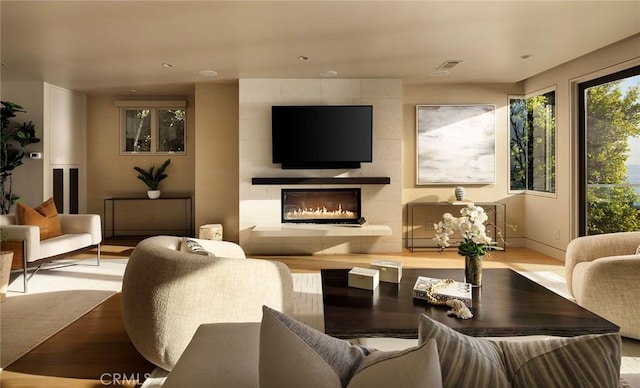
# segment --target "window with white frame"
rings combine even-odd
[[[120,108],[121,124],[121,153],[153,153],[157,154],[170,153],[185,153],[186,101],[115,101]]]

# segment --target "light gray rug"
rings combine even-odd
[[[115,293],[114,291],[94,290],[68,290],[64,291],[44,292],[10,297],[0,304],[0,367],[4,368],[52,336],[93,309]]]
[[[100,266],[96,266],[96,259],[73,260],[67,259],[45,264],[28,282],[28,294],[56,291],[79,289],[104,290],[120,292],[122,287],[122,280],[128,259],[102,259]],[[12,273],[8,290],[7,297],[19,296],[23,295],[23,278],[21,270]]]

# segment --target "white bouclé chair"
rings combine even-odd
[[[206,250],[213,253],[216,258],[180,251],[183,238],[172,236],[154,236],[141,241],[132,252],[124,274],[122,293],[122,312],[126,330],[137,351],[149,361],[169,372],[178,360],[199,326],[204,323],[239,322],[260,322],[262,318],[262,306],[266,305],[288,314],[293,312],[293,286],[291,274],[287,266],[279,262],[247,258],[239,245],[224,241],[194,239]]]
[[[640,232],[623,232],[579,237],[570,242],[567,248],[565,259],[565,274],[568,288],[579,305],[620,326],[620,335],[631,338],[640,339],[640,310],[638,306],[638,299],[640,295],[640,254],[636,253],[640,245]]]

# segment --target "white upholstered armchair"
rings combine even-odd
[[[262,306],[266,305],[288,314],[293,313],[293,288],[291,275],[287,266],[279,262],[246,258],[241,246],[230,242],[193,239],[206,250],[213,253],[216,257],[205,256],[181,251],[182,238],[171,236],[154,236],[141,241],[132,252],[124,274],[122,292],[122,312],[126,330],[134,346],[147,360],[164,369],[170,371],[184,351],[200,324],[226,322],[260,322],[262,318]]]
[[[586,236],[577,238],[570,242],[567,248],[565,260],[565,273],[568,289],[576,299],[578,304],[612,322],[619,326],[621,335],[632,338],[640,339],[640,311],[637,307],[640,296],[640,254],[635,254],[640,244],[640,232],[623,232],[616,233]]]

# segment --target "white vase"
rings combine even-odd
[[[463,201],[465,197],[465,190],[463,187],[459,186],[457,188],[456,186],[454,193],[457,201]]]
[[[147,193],[149,199],[156,199],[160,197],[161,191],[159,190],[148,190]]]

